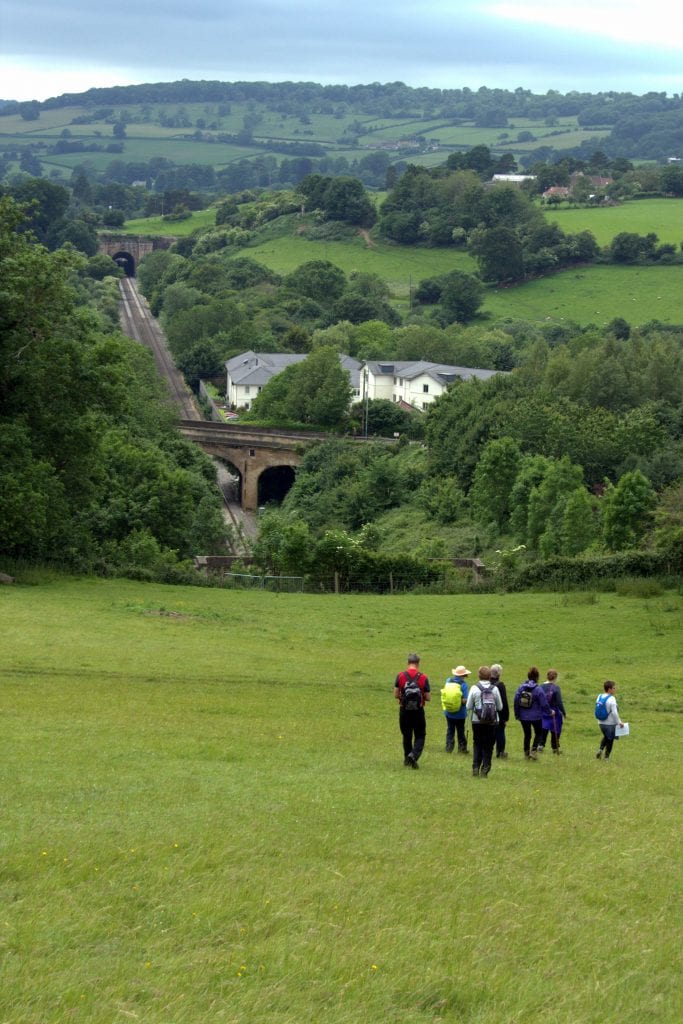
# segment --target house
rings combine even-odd
[[[412,409],[424,410],[456,380],[470,380],[474,378],[486,380],[500,371],[447,365],[424,361],[368,361],[361,372],[362,382],[362,398],[377,399],[384,399],[399,403]]]
[[[306,354],[268,353],[257,353],[250,350],[232,358],[226,362],[226,402],[229,407],[249,409],[253,401],[270,379],[291,365],[301,362],[306,358]],[[361,362],[351,357],[339,354],[342,367],[349,371],[351,385],[353,389],[353,401],[361,400],[360,380]]]
[[[352,403],[372,399],[383,399],[399,403],[405,408],[423,411],[456,380],[487,379],[500,371],[446,365],[425,361],[370,361],[363,363],[352,357],[340,353],[339,359],[343,368],[349,371],[351,385],[353,390]],[[231,408],[249,409],[254,399],[268,381],[287,367],[305,360],[306,355],[261,353],[248,351],[226,361],[226,404]]]
[[[542,193],[542,199],[548,199],[554,197],[561,199],[565,199],[569,198],[571,194],[571,190],[569,187],[561,186],[551,186]]]

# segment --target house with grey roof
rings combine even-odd
[[[468,380],[475,379],[486,380],[500,371],[442,364],[425,361],[379,361],[367,361],[362,377],[367,373],[367,395],[369,399],[384,399],[403,404],[419,410],[424,410],[452,384],[457,380]],[[362,390],[362,397],[365,397],[365,386]]]
[[[226,402],[230,408],[249,409],[253,401],[268,381],[291,365],[297,364],[306,358],[306,354],[268,353],[257,353],[250,350],[234,357],[226,362]],[[353,402],[361,399],[360,383],[361,361],[340,353],[340,361],[343,368],[349,371],[351,385],[353,389]]]

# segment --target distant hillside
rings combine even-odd
[[[513,152],[521,163],[550,158],[556,153],[584,156],[598,147],[609,156],[663,161],[672,156],[683,156],[683,97],[656,93],[637,96],[630,93],[533,93],[529,90],[412,88],[402,83],[325,86],[309,82],[293,83],[186,81],[91,89],[83,93],[63,94],[40,103],[4,101],[0,108],[0,117],[20,117],[39,133],[44,112],[81,108],[76,116],[79,125],[114,118],[113,124],[143,123],[198,133],[196,142],[215,142],[222,133],[232,135],[231,141],[250,146],[279,141],[311,144],[334,150],[340,146],[385,149],[395,155],[467,148],[482,143],[497,150]],[[234,104],[241,114],[238,126],[227,124]],[[288,131],[272,132],[273,114]],[[202,105],[200,111],[181,109],[189,105]],[[63,127],[72,120],[64,116]]]

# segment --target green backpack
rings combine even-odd
[[[453,713],[458,712],[462,709],[463,701],[463,693],[461,684],[454,680],[447,680],[441,691],[442,710]]]

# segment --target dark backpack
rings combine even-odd
[[[553,710],[557,705],[557,687],[552,682],[543,687],[549,707]]]
[[[423,705],[423,692],[420,683],[423,678],[422,673],[418,673],[413,677],[406,672],[403,675],[405,682],[401,694],[401,706],[404,710],[411,711],[415,711],[421,709]]]
[[[480,694],[480,705],[477,712],[480,724],[494,724],[497,720],[497,711],[494,688],[492,685],[484,689],[480,684],[479,688]]]
[[[520,708],[525,709],[531,708],[533,704],[533,692],[535,687],[524,684],[523,685],[520,690],[518,703]]]
[[[610,695],[606,693],[598,696],[596,701],[595,710],[595,716],[597,720],[604,721],[608,718],[609,714],[607,707],[607,701]]]

